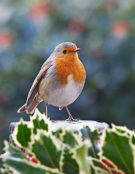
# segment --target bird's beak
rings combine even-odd
[[[77,48],[73,50],[73,52],[77,52],[81,49],[79,48]]]

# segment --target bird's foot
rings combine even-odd
[[[65,120],[67,121],[75,121],[76,122],[80,120],[80,118],[75,119],[72,117],[73,118],[69,117],[69,118]]]
[[[69,116],[68,120],[67,118],[66,121],[75,121],[76,122],[80,120],[79,118],[75,119],[73,118],[68,108],[66,107],[68,106],[65,106]]]

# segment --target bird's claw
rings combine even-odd
[[[66,121],[75,121],[76,122],[80,120],[80,118],[75,119],[73,118],[68,117],[70,118],[66,119]]]

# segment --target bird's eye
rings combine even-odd
[[[63,50],[63,54],[66,54],[67,51],[65,50]]]

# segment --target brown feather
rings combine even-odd
[[[34,111],[36,107],[42,100],[38,94],[37,94],[32,103],[30,107],[26,110],[27,114],[32,114]]]
[[[25,112],[26,111],[25,104],[23,106],[18,109],[17,113]]]
[[[29,108],[33,103],[35,97],[38,92],[38,85],[39,83],[46,73],[46,72],[52,65],[52,61],[47,61],[49,62],[45,62],[41,68],[40,72],[39,73],[35,79],[29,92],[25,107],[27,111]]]

